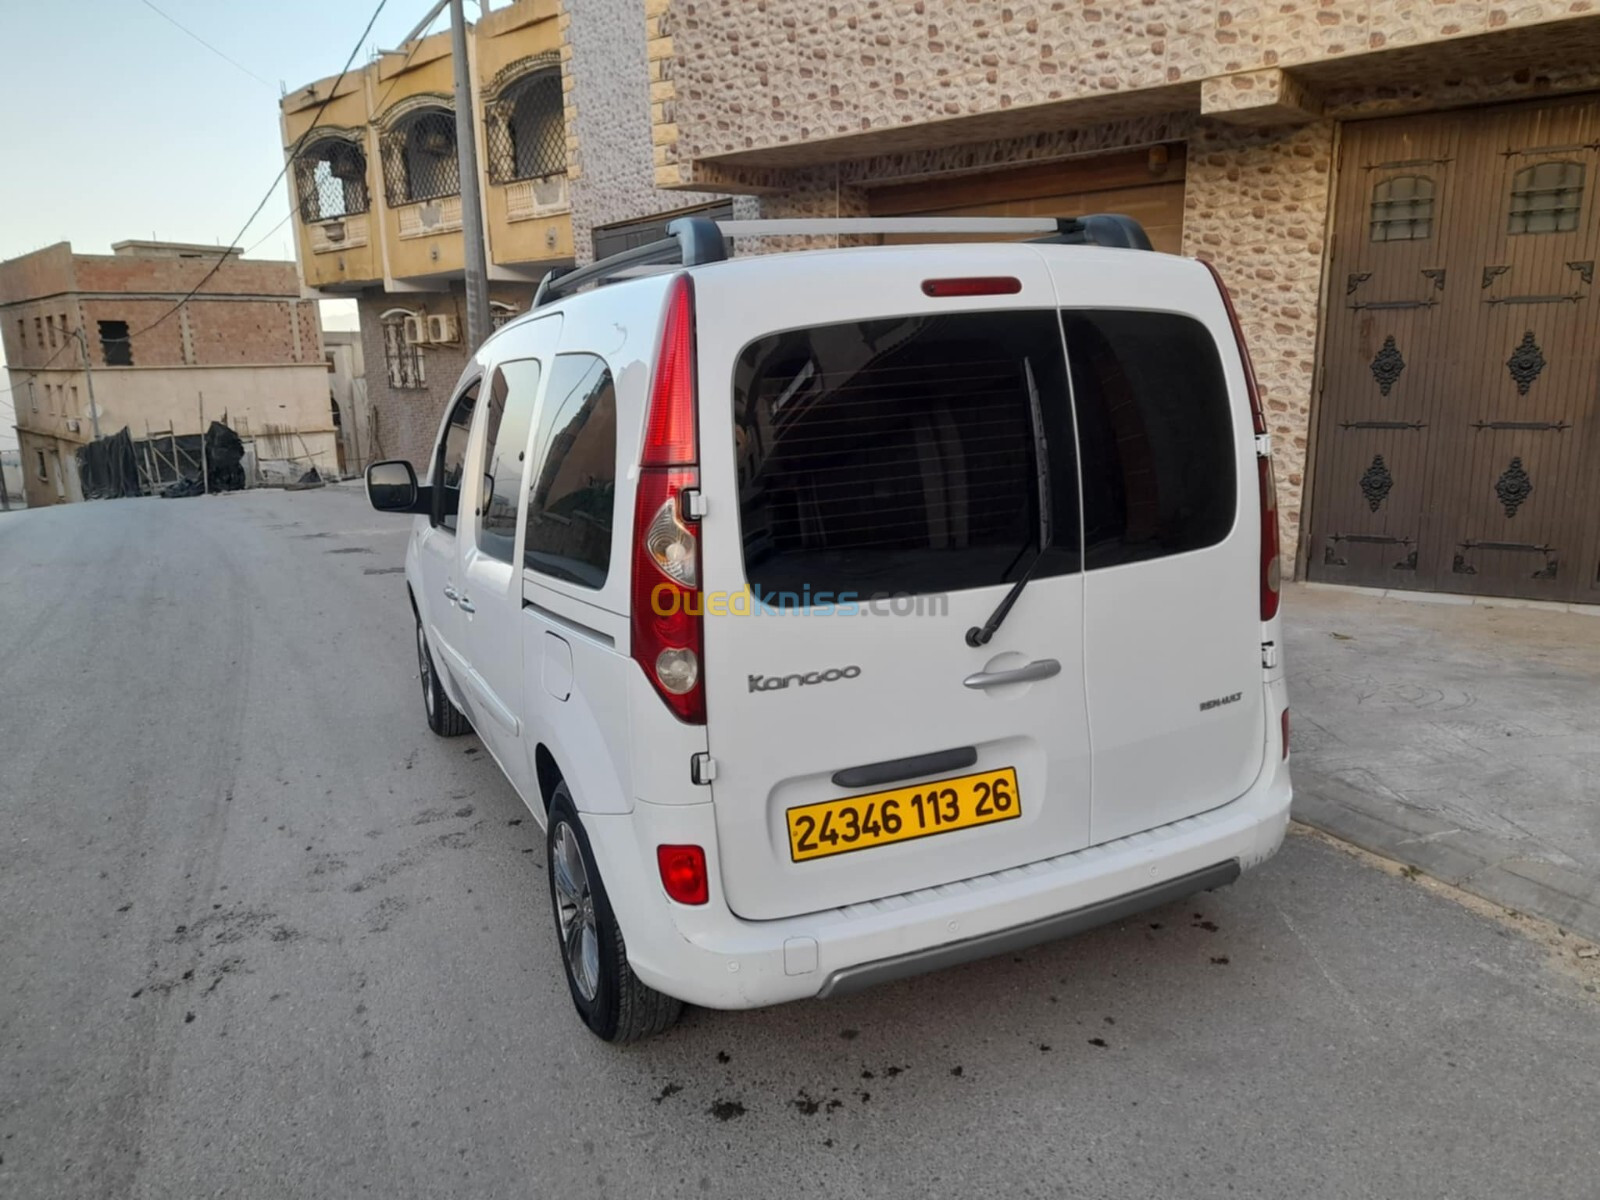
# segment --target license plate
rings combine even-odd
[[[1017,818],[1022,814],[1015,770],[1010,767],[881,792],[806,805],[786,810],[791,860],[800,862]]]

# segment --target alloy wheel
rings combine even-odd
[[[550,867],[555,888],[558,920],[563,952],[574,985],[586,1002],[595,1000],[599,981],[599,943],[593,896],[576,833],[567,822],[561,821],[556,828],[553,840],[553,853]]]

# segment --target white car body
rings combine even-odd
[[[541,824],[555,778],[568,783],[638,979],[664,994],[711,1008],[738,1009],[826,995],[1064,934],[1226,881],[1271,856],[1285,834],[1291,793],[1279,618],[1262,619],[1262,502],[1247,368],[1219,285],[1202,263],[1153,253],[1083,246],[988,243],[877,247],[741,258],[623,281],[545,304],[496,333],[475,355],[460,386],[488,380],[502,364],[539,359],[546,388],[559,354],[601,357],[615,382],[616,466],[609,567],[598,588],[523,566],[530,483],[543,454],[540,417],[532,421],[511,563],[482,553],[473,534],[491,482],[482,472],[487,404],[479,403],[468,439],[455,534],[420,516],[407,546],[406,577],[445,688]],[[947,591],[945,613],[916,616],[708,611],[703,623],[703,725],[680,720],[632,652],[635,496],[668,290],[683,273],[692,278],[698,385],[699,588],[737,596],[748,584],[733,389],[738,356],[773,332],[860,321],[987,312],[1162,312],[1196,321],[1215,348],[1225,389],[1235,514],[1225,536],[1204,548],[1032,578],[987,646],[965,641],[1010,591],[1009,581]],[[1016,769],[1021,817],[797,862],[785,813],[799,806],[1003,767]],[[834,772],[951,750],[976,751],[972,766],[851,788],[833,782]],[[705,904],[679,904],[665,892],[656,847],[702,846],[710,892]],[[923,281],[1001,276],[1021,282],[1014,294],[927,296]],[[1060,671],[1031,681],[973,686],[967,680],[1052,660]]]

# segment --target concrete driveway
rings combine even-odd
[[[1600,937],[1600,608],[1556,610],[1507,602],[1452,603],[1440,596],[1422,600],[1298,584],[1285,597],[1297,818],[1515,909]]]
[[[398,561],[405,522],[374,515],[353,488],[318,492],[88,504],[0,518],[0,663],[15,697],[0,723],[0,1195],[11,1197],[819,1196],[1262,1197],[1593,1197],[1599,1175],[1600,973],[1575,942],[1529,920],[1509,921],[1303,835],[1239,884],[1069,941],[842,999],[737,1015],[695,1011],[667,1036],[622,1050],[593,1041],[570,1010],[548,914],[542,836],[474,739],[436,740],[424,726]]]

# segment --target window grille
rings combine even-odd
[[[302,219],[308,223],[334,219],[367,212],[370,206],[366,156],[359,144],[340,138],[323,138],[301,153],[295,164],[297,192]]]
[[[424,357],[419,347],[408,343],[405,338],[405,313],[396,313],[382,318],[385,360],[390,386],[396,389],[421,389],[426,387]]]
[[[1583,163],[1551,160],[1519,170],[1513,178],[1507,229],[1511,235],[1575,231],[1578,226],[1582,203],[1585,169]]]
[[[459,194],[460,189],[454,114],[446,108],[436,107],[418,111],[403,118],[381,138],[386,201],[393,207]]]
[[[1370,240],[1376,242],[1429,239],[1432,233],[1435,185],[1430,177],[1413,175],[1396,177],[1380,181],[1373,189],[1370,219]]]
[[[567,168],[563,94],[559,68],[551,67],[533,72],[512,85],[486,108],[486,132],[490,182],[501,183],[565,174]]]

